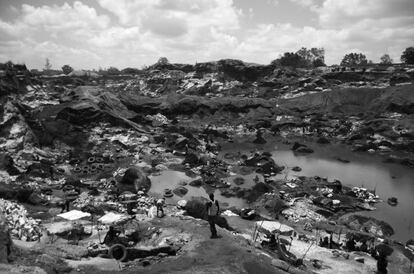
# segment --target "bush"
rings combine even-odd
[[[401,61],[406,64],[414,64],[414,47],[409,47],[405,49],[401,56]]]

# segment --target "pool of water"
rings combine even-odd
[[[190,200],[193,197],[204,197],[208,199],[208,196],[210,192],[214,193],[216,199],[225,207],[230,206],[234,206],[239,208],[248,207],[247,203],[244,199],[232,197],[228,198],[221,195],[220,189],[214,189],[203,187],[195,187],[188,185],[184,185],[188,189],[188,193],[182,197],[175,195],[170,198],[166,198],[166,203],[173,204],[182,199]],[[183,182],[188,183],[199,178],[200,177],[192,178],[187,176],[184,172],[169,170],[161,172],[158,176],[150,176],[151,182],[151,186],[150,193],[157,195],[162,194],[167,187],[172,190],[177,187]],[[245,176],[231,176],[225,179],[225,181],[230,181],[234,186],[233,179],[237,177],[241,177],[245,178],[245,183],[239,186],[243,188],[249,188],[253,185],[254,181],[255,174],[250,174]]]
[[[355,153],[344,147],[330,146],[315,147],[315,153],[307,155],[296,155],[290,150],[282,146],[276,147],[272,154],[277,164],[287,166],[287,175],[292,176],[298,175],[326,177],[331,180],[336,179],[340,180],[344,185],[353,186],[362,186],[372,190],[376,188],[376,193],[385,201],[374,205],[378,210],[359,212],[364,215],[374,217],[388,223],[394,228],[395,232],[393,238],[404,242],[411,238],[414,238],[414,199],[414,169],[399,165],[383,163],[381,157],[362,153]],[[388,198],[393,196],[398,198],[398,206],[392,207],[386,202]],[[302,172],[294,172],[290,170],[293,166],[298,166],[302,168]],[[344,163],[337,160],[337,157],[349,160],[351,163]]]
[[[360,214],[373,217],[388,223],[394,228],[395,234],[393,238],[404,242],[414,237],[414,169],[399,165],[383,163],[381,156],[364,153],[351,152],[348,147],[340,145],[322,145],[310,144],[316,153],[305,155],[294,154],[287,145],[280,145],[265,147],[271,151],[276,164],[286,166],[286,169],[276,177],[294,177],[299,175],[327,177],[329,180],[338,179],[345,185],[352,186],[362,186],[372,190],[376,188],[376,193],[385,201],[375,205],[376,211],[361,211]],[[175,189],[182,182],[189,182],[196,179],[186,176],[183,172],[167,170],[163,172],[158,176],[151,176],[152,186],[150,191],[156,193],[163,193],[165,188]],[[182,198],[175,195],[167,199],[167,203],[175,203],[181,199],[188,199],[199,196],[208,198],[208,193],[213,192],[219,201],[239,208],[248,207],[247,201],[239,198],[228,198],[220,195],[220,190],[208,189],[201,187],[194,187],[187,185],[188,193]],[[250,143],[225,144],[219,158],[228,152],[236,152],[247,153],[258,146]],[[240,176],[245,178],[245,183],[239,187],[251,187],[254,183],[253,179],[257,174],[251,174],[246,176]],[[386,202],[388,198],[393,196],[398,198],[398,206],[392,207]],[[303,169],[299,172],[295,172],[290,169],[296,165]],[[337,157],[351,161],[347,164],[337,160]],[[237,175],[225,179],[234,185],[233,180]]]

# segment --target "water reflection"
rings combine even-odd
[[[376,189],[376,192],[385,202],[376,204],[377,210],[370,212],[362,212],[361,214],[374,217],[387,222],[394,228],[395,232],[394,238],[398,240],[405,241],[410,238],[414,238],[414,231],[412,227],[414,207],[414,170],[403,166],[382,163],[377,156],[358,154],[337,148],[337,150],[319,150],[318,153],[307,155],[295,155],[291,150],[278,150],[274,151],[274,160],[280,165],[284,165],[289,167],[298,166],[302,168],[302,172],[289,172],[290,176],[294,174],[309,176],[317,176],[326,177],[331,180],[336,179],[340,180],[344,185],[357,186],[361,186],[371,189]],[[398,197],[399,204],[395,207],[390,207],[385,201],[392,196]],[[335,159],[338,156],[350,160],[350,163],[343,163]]]

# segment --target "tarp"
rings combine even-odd
[[[281,222],[273,221],[257,221],[256,224],[260,231],[260,229],[264,230],[270,233],[278,232],[284,235],[288,235],[292,233],[294,229],[292,227],[279,223]]]
[[[77,220],[82,218],[91,216],[91,214],[86,212],[84,212],[77,210],[71,210],[71,211],[57,215],[59,217],[63,218],[67,220],[71,220],[72,221]]]
[[[128,216],[124,215],[125,214],[120,214],[112,212],[109,212],[107,213],[99,219],[100,222],[104,224],[114,224],[122,221],[128,219]]]

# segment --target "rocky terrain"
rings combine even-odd
[[[359,214],[390,198],[377,195],[374,189],[347,185],[338,180],[316,176],[283,176],[289,167],[278,164],[272,152],[275,144],[283,144],[299,155],[312,154],[317,145],[341,144],[353,151],[378,155],[384,162],[414,168],[414,69],[409,67],[395,66],[385,67],[295,69],[245,63],[237,59],[191,65],[175,64],[154,65],[138,75],[94,77],[86,75],[56,76],[33,76],[21,65],[2,65],[0,88],[0,253],[0,272],[19,273],[26,271],[33,273],[103,273],[144,271],[150,273],[369,273],[377,270],[377,261],[387,259],[389,273],[411,273],[414,256],[413,240],[397,241],[391,239],[395,229],[384,221]],[[221,215],[217,219],[221,239],[210,239],[205,209],[206,200],[212,191],[219,197]],[[159,219],[155,203],[161,196],[166,198],[165,216]],[[112,228],[118,232],[112,241],[104,241]],[[302,167],[296,166],[291,169],[298,173]],[[337,157],[339,161],[347,163],[348,159]],[[392,198],[389,203],[399,203]],[[226,149],[231,145],[238,149]]]

